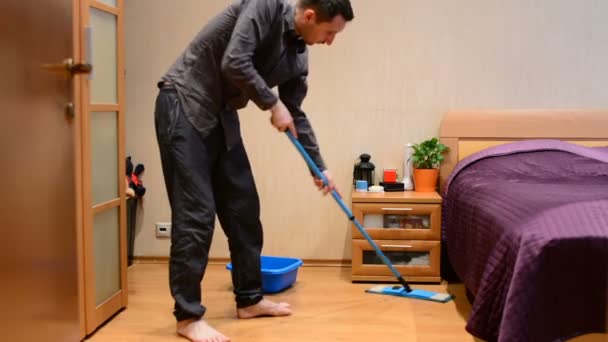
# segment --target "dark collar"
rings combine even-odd
[[[288,38],[289,41],[296,46],[298,53],[302,53],[306,51],[306,44],[300,35],[299,36],[295,29],[295,6],[290,3],[287,3],[285,8],[284,15],[284,33]]]

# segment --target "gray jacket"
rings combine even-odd
[[[240,140],[240,128],[236,111],[245,107],[250,99],[262,110],[269,110],[280,98],[293,116],[299,140],[321,170],[325,168],[313,130],[301,106],[307,92],[308,54],[306,43],[296,34],[294,21],[295,7],[287,0],[237,0],[216,16],[202,29],[161,79],[174,85],[177,90],[181,105],[187,118],[204,137],[221,121],[229,149]],[[270,88],[278,86],[278,98]]]

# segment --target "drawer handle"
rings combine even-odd
[[[410,245],[381,245],[381,247],[386,248],[411,248],[414,246]]]
[[[383,211],[411,211],[414,209],[412,208],[382,208]]]

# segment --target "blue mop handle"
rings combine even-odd
[[[374,249],[376,253],[389,268],[403,286],[407,293],[411,291],[409,285],[402,276],[373,240],[354,216],[351,211],[346,205],[336,190],[334,189],[331,193],[333,197],[348,217],[355,225],[359,231]],[[288,129],[286,133],[288,137],[305,160],[307,164],[313,171],[318,178],[322,180],[324,185],[328,186],[328,181],[298,140],[293,135]]]

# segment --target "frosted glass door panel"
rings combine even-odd
[[[92,162],[92,181],[93,205],[100,204],[119,197],[118,184],[118,137],[117,112],[91,112],[91,140]]]
[[[120,271],[119,226],[119,207],[115,207],[95,215],[93,228],[94,242],[95,296],[95,301],[96,305],[100,305],[115,294],[120,290]]]
[[[117,78],[117,23],[116,16],[110,13],[104,12],[91,7],[90,16],[90,24],[92,28],[92,59],[93,69],[92,80],[90,81],[91,93],[91,97],[90,102],[96,104],[117,104],[117,98],[118,87]]]

